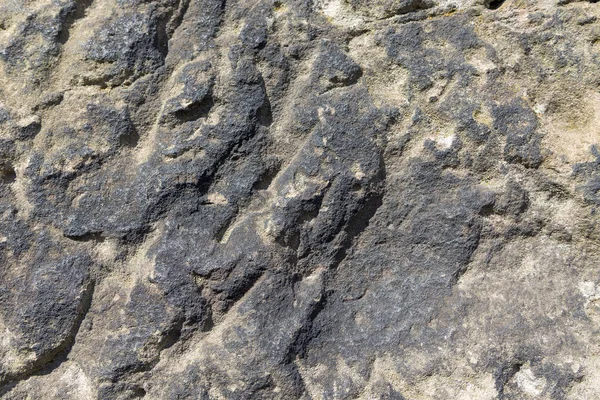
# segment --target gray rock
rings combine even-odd
[[[598,8],[594,2],[475,1],[420,1],[302,0],[238,2],[215,0],[120,0],[32,1],[0,4],[0,338],[0,397],[8,399],[581,399],[600,397],[599,278],[600,151],[597,131],[600,124]]]

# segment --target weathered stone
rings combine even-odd
[[[236,2],[217,0],[9,0],[0,5],[0,351],[0,397],[8,399],[587,399],[600,397],[599,277],[600,138],[599,6],[593,1],[384,0],[299,0]]]

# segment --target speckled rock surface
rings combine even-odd
[[[0,397],[9,399],[600,399],[600,26],[600,5],[590,1],[540,0],[250,0],[0,0]]]

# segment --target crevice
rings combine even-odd
[[[158,353],[171,347],[178,342],[181,337],[183,328],[184,319],[183,318],[176,321],[173,325],[164,335],[161,339],[158,345]]]
[[[460,267],[452,274],[451,279],[451,283],[453,286],[457,284],[460,280],[470,269],[470,263],[467,263],[467,264]]]
[[[136,147],[139,142],[140,138],[139,132],[137,130],[134,126],[132,126],[128,133],[124,135],[119,138],[119,142],[120,146],[122,146],[132,148]]]
[[[396,17],[400,17],[409,15],[430,9],[434,7],[435,3],[430,0],[414,0],[406,2],[401,2],[402,6],[395,9],[390,10],[381,17],[374,20],[385,20],[390,19]]]
[[[266,170],[253,185],[253,189],[257,191],[268,190],[274,180],[279,174],[281,170],[281,163],[280,163]]]
[[[237,282],[231,284],[226,287],[212,287],[206,284],[211,282],[217,284],[225,282],[234,272],[233,271],[227,272],[225,276],[220,275],[215,281],[213,274],[205,276],[193,273],[195,282],[200,291],[207,290],[211,292],[211,301],[208,302],[208,315],[200,331],[207,332],[212,330],[222,322],[233,307],[239,302],[243,300],[254,287],[258,285],[264,275],[264,269],[260,268],[242,277],[237,278]]]
[[[226,243],[230,232],[230,229],[233,225],[237,219],[237,215],[239,211],[232,216],[233,217],[228,218],[225,222],[217,231],[214,236],[214,240],[222,244]]]
[[[169,45],[170,35],[167,29],[168,23],[171,17],[172,12],[167,14],[164,18],[159,18],[156,25],[156,34],[155,39],[156,47],[161,55],[161,56],[164,61],[167,57],[169,52]]]
[[[68,357],[75,342],[77,336],[80,330],[81,326],[91,307],[96,283],[94,280],[90,280],[85,288],[78,308],[77,317],[68,336],[53,358],[41,372],[40,375],[45,375],[51,373],[63,363]]]
[[[363,288],[359,293],[352,295],[346,296],[342,298],[342,302],[348,302],[355,301],[359,300],[363,298],[367,292],[367,288]]]
[[[478,250],[481,244],[482,238],[482,227],[480,223],[476,229],[477,231],[475,240],[473,244],[473,250],[470,252],[469,261],[462,265],[458,265],[456,271],[452,274],[451,279],[451,284],[456,285],[460,280],[471,268],[474,261],[473,256]],[[485,218],[487,216],[493,215],[495,213],[494,208],[494,203],[490,203],[483,206],[479,211],[479,215]],[[491,253],[486,254],[486,267],[491,260]],[[493,247],[490,251],[494,251]]]
[[[4,184],[11,184],[15,182],[16,180],[16,172],[14,168],[10,165],[5,165],[0,167],[0,182]]]
[[[71,240],[78,242],[94,242],[101,243],[105,241],[105,237],[103,236],[102,232],[90,232],[80,235],[73,235],[63,234],[64,237]]]
[[[190,4],[190,0],[179,0],[170,11],[166,13],[163,17],[158,19],[156,27],[156,45],[163,59],[167,58],[169,51],[169,43],[176,31],[182,23]]]
[[[496,389],[498,393],[498,399],[505,399],[504,390],[506,385],[514,375],[518,373],[524,364],[523,362],[517,361],[501,368],[496,375],[496,379],[495,383]]]
[[[330,80],[331,83],[335,85],[335,88],[344,87],[346,87],[354,85],[358,82],[363,75],[363,73],[362,69],[358,69],[356,72],[345,78],[341,78],[337,76],[332,77]]]
[[[381,168],[379,175],[375,184],[380,186],[379,190],[372,193],[368,196],[363,207],[351,217],[346,226],[345,231],[346,235],[337,254],[336,254],[332,268],[337,268],[346,257],[349,250],[352,246],[356,238],[364,232],[369,225],[372,218],[383,203],[384,189],[386,178],[385,164],[381,159]]]
[[[248,389],[244,391],[244,395],[240,397],[248,400],[261,400],[269,398],[269,395],[275,385],[271,376],[266,376],[264,377],[260,377],[255,380]]]
[[[258,122],[261,126],[270,127],[273,122],[273,117],[271,104],[267,95],[265,93],[265,99],[262,105],[257,111],[257,116]]]
[[[362,77],[364,72],[360,68],[357,72],[347,77],[341,77],[335,76],[327,80],[325,84],[326,86],[324,90],[323,90],[321,94],[325,94],[346,88],[351,86],[357,84]]]
[[[213,330],[215,326],[215,322],[213,317],[213,313],[211,307],[207,307],[207,311],[206,312],[207,314],[200,329],[201,332],[209,332]]]
[[[115,382],[121,380],[129,374],[137,374],[152,371],[160,361],[162,352],[167,349],[178,343],[182,335],[184,321],[183,317],[173,322],[172,326],[167,330],[164,333],[159,341],[156,345],[156,357],[155,357],[148,361],[137,360],[136,362],[129,364],[116,370],[113,378]]]
[[[188,201],[196,201],[199,207],[199,201],[211,185],[214,179],[213,175],[207,175],[198,177],[197,182],[183,183],[173,183],[157,194],[155,198],[148,201],[149,205],[144,211],[143,219],[148,223],[140,229],[128,233],[129,238],[122,239],[138,242],[147,233],[152,230],[150,225],[161,219],[178,203]]]
[[[306,385],[297,367],[296,360],[304,358],[309,344],[313,337],[312,333],[314,322],[319,314],[324,310],[328,300],[328,293],[324,290],[322,290],[320,298],[312,307],[300,329],[298,329],[293,340],[288,348],[283,361],[283,365],[288,365],[291,369],[301,390],[305,393],[307,390]]]
[[[146,392],[143,388],[139,387],[134,388],[131,395],[132,398],[142,398],[146,396]]]
[[[485,7],[488,9],[492,10],[496,10],[500,8],[505,2],[505,0],[489,0],[485,2]]]
[[[181,0],[178,6],[177,11],[173,17],[172,17],[168,27],[168,32],[171,39],[179,27],[180,27],[187,12],[190,4],[190,0]]]
[[[283,247],[291,249],[294,254],[294,264],[298,264],[298,260],[303,259],[306,255],[311,253],[311,249],[310,246],[304,246],[301,249],[302,241],[302,230],[305,225],[316,218],[321,210],[324,199],[324,193],[315,197],[310,200],[305,202],[302,207],[293,218],[293,228],[285,230],[275,241]],[[327,189],[331,186],[329,183]]]
[[[67,9],[64,21],[60,31],[59,31],[57,40],[59,44],[64,45],[66,44],[70,37],[70,32],[74,24],[79,20],[85,17],[87,9],[90,7],[94,0],[75,0],[73,6]]]
[[[417,11],[424,10],[432,8],[435,4],[432,0],[414,0],[410,1],[405,5],[396,10],[394,14],[397,15],[401,15],[411,13]]]
[[[173,114],[179,122],[186,122],[195,121],[201,118],[206,118],[215,104],[213,99],[210,95],[205,97],[201,100],[192,104],[185,108],[175,111]]]
[[[251,138],[243,137],[236,141],[231,143],[230,144],[227,150],[223,152],[222,156],[218,157],[213,167],[215,172],[211,175],[211,179],[203,186],[202,191],[206,192],[214,182],[219,180],[218,175],[223,166],[228,162],[235,161],[241,155],[237,152],[244,143]],[[232,231],[237,221],[241,220],[240,216],[242,209],[238,208],[235,215],[220,228],[216,231],[214,238],[221,243],[226,243],[229,235]],[[282,166],[278,166],[279,170]]]
[[[185,336],[185,318],[181,317],[173,322],[170,328],[166,330],[159,341],[156,346],[156,357],[148,361],[139,361],[116,370],[113,378],[113,382],[126,379],[127,375],[140,374],[144,374],[153,370],[161,362],[162,353],[176,344],[184,342],[190,338]],[[142,387],[136,386],[134,389],[133,398],[142,398],[146,396],[146,392]],[[200,331],[205,332],[212,329],[212,315],[209,315],[208,319],[202,327]]]
[[[64,99],[64,93],[59,92],[57,93],[51,93],[43,97],[39,104],[38,104],[33,107],[33,111],[36,112],[50,108],[61,104]]]
[[[383,203],[383,193],[378,193],[372,195],[367,201],[367,202],[361,211],[354,215],[350,220],[346,229],[346,233],[347,235],[340,250],[335,258],[334,268],[338,266],[345,258],[355,239],[368,227],[370,220],[381,206]]]
[[[479,215],[483,217],[488,217],[495,214],[494,208],[494,204],[492,203],[491,203],[483,206],[479,211]]]
[[[156,229],[156,223],[162,216],[158,216],[156,219],[141,226],[137,228],[133,229],[129,231],[123,236],[118,238],[120,246],[131,246],[134,248],[143,244],[147,240],[149,235],[153,233]]]
[[[263,270],[259,269],[251,273],[247,276],[245,278],[239,287],[236,288],[227,296],[226,300],[228,304],[223,314],[225,314],[254,287],[255,287],[260,278],[263,276]]]

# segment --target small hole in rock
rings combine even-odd
[[[146,396],[146,392],[143,388],[137,387],[138,388],[134,388],[132,392],[132,397],[135,398],[141,398]]]
[[[275,165],[263,173],[258,180],[254,183],[253,188],[256,190],[267,190],[271,185],[274,179],[276,178],[280,171],[280,165]]]
[[[105,237],[103,236],[101,232],[90,232],[82,235],[69,235],[65,234],[64,236],[69,239],[74,241],[81,242],[94,242],[101,243],[105,241]]]
[[[5,166],[0,168],[0,182],[7,184],[9,184],[13,183],[16,179],[16,174],[15,169],[9,166]]]
[[[139,141],[140,137],[138,131],[134,128],[136,127],[131,127],[131,129],[124,135],[120,137],[119,138],[119,144],[122,146],[130,147],[132,148],[136,147]]]
[[[490,9],[491,10],[496,10],[498,9],[504,4],[505,0],[492,0],[486,2],[486,8]]]

